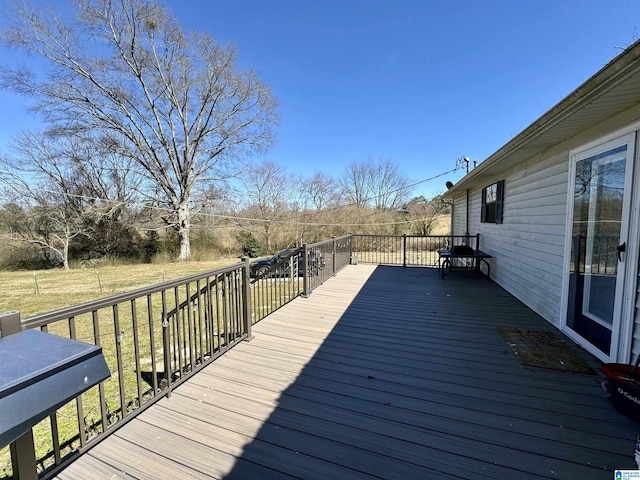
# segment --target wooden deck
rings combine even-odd
[[[299,298],[255,326],[253,341],[244,342],[80,458],[57,476],[59,480],[108,478],[171,479],[191,478],[264,479],[276,478],[333,479],[383,478],[388,479],[613,479],[613,469],[636,469],[633,454],[638,425],[615,411],[605,397],[597,376],[564,373],[521,366],[495,328],[502,325],[550,330],[551,326],[492,282],[468,273],[448,275],[443,281],[434,269],[351,265],[316,290],[309,298]],[[596,368],[600,363],[584,354]]]

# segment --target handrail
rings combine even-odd
[[[392,265],[413,266],[424,266],[435,267],[438,263],[438,250],[448,248],[453,245],[464,244],[470,245],[475,249],[479,249],[480,235],[389,235],[367,234],[353,234],[352,239],[353,255],[359,262]]]
[[[38,455],[42,471],[41,478],[49,478],[100,438],[108,435],[162,397],[170,395],[174,386],[184,381],[220,355],[250,336],[250,326],[246,321],[245,309],[251,306],[237,300],[248,276],[248,261],[236,264],[33,316],[22,321],[21,329],[35,328],[100,346],[104,352],[112,377],[62,409],[62,415],[55,414],[35,428],[49,437],[48,444],[53,446],[52,452]],[[198,305],[192,310],[189,306],[195,300]]]
[[[349,234],[301,246],[280,262],[279,267],[296,255],[303,253],[302,270],[297,277],[291,271],[288,278],[270,278],[269,272],[251,280],[249,258],[239,263],[37,315],[22,320],[22,328],[39,328],[49,332],[101,346],[113,377],[61,409],[62,415],[53,414],[41,430],[51,437],[46,441],[53,449],[38,456],[42,471],[39,477],[48,480],[89,447],[116,430],[164,396],[169,396],[174,387],[242,341],[251,339],[251,326],[296,297],[311,295],[314,289],[358,259],[363,263],[433,266],[436,262],[429,257],[439,246],[470,242],[478,249],[480,236],[356,235]],[[307,263],[311,251],[314,259],[312,264]]]
[[[60,309],[32,316],[25,319],[22,322],[24,328],[35,328],[40,327],[63,318],[67,318],[91,311],[101,309],[116,303],[121,303],[179,286],[185,283],[196,281],[204,277],[231,272],[241,267],[242,263],[236,264],[201,273],[164,282],[107,297]]]

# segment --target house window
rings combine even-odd
[[[503,216],[504,183],[504,180],[501,180],[487,186],[482,189],[481,222],[484,223],[492,223],[501,224]]]

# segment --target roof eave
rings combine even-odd
[[[484,176],[514,154],[541,137],[555,126],[563,122],[571,122],[572,116],[603,94],[613,89],[623,81],[632,75],[640,73],[640,39],[613,59],[595,74],[498,150],[481,163],[446,192],[446,196],[452,195],[457,191],[463,190],[475,185],[480,178]],[[539,152],[549,149],[549,144],[539,148]],[[594,117],[594,125],[600,120]],[[531,156],[538,152],[529,152]]]

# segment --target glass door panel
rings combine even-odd
[[[614,328],[620,315],[620,303],[624,266],[622,253],[626,229],[624,221],[627,209],[627,172],[632,171],[628,164],[631,160],[629,143],[618,145],[591,155],[586,154],[576,160],[574,177],[571,233],[572,237],[569,283],[569,301],[567,313],[567,326],[577,333],[589,343],[608,356],[611,352]]]

